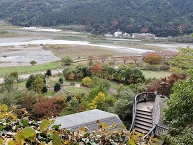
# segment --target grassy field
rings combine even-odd
[[[40,64],[42,65],[29,66],[25,66],[9,67],[2,67],[0,70],[0,77],[4,77],[6,74],[10,74],[12,72],[17,71],[19,75],[26,74],[34,73],[35,72],[46,71],[48,69],[52,69],[61,68],[61,66],[59,62],[50,62],[52,63]]]
[[[79,93],[87,93],[88,92],[88,88],[84,88],[80,87],[81,88],[75,87],[67,87],[63,88],[68,92]]]
[[[145,76],[145,78],[157,78],[158,79],[166,77],[172,74],[170,73],[172,72],[158,71],[154,71],[142,70],[142,71]]]

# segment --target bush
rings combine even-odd
[[[169,65],[161,65],[160,68],[161,71],[168,71],[170,69]]]
[[[86,77],[82,79],[82,84],[87,87],[91,87],[92,81],[93,80],[89,77]]]
[[[63,84],[63,78],[60,77],[59,80],[60,83]]]
[[[61,89],[61,87],[60,83],[56,83],[54,87],[54,91],[57,92]]]
[[[159,71],[160,70],[160,66],[158,65],[148,65],[147,68],[148,70],[155,71]]]
[[[50,76],[52,76],[51,70],[49,69],[47,70],[45,75]]]
[[[42,93],[46,93],[48,91],[47,86],[44,86],[42,89]]]
[[[34,118],[39,119],[45,118],[52,117],[52,116],[55,117],[60,113],[63,108],[63,104],[61,105],[62,104],[57,104],[56,98],[41,98],[43,99],[39,99],[41,100],[35,104],[34,107],[32,114]]]

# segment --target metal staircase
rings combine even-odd
[[[151,130],[153,126],[152,121],[152,113],[150,111],[146,111],[137,109],[136,112],[135,124],[134,127],[136,131],[143,133],[147,133]]]
[[[156,124],[154,125],[153,126],[152,110],[149,110],[141,108],[137,108],[137,103],[139,106],[140,102],[141,104],[144,103],[143,100],[144,93],[139,93],[141,94],[137,94],[134,101],[133,110],[133,116],[132,123],[130,129],[130,133],[134,129],[139,132],[146,134],[144,137],[145,139],[148,136],[160,135],[163,132],[167,130],[168,129],[164,127]],[[155,101],[156,94],[155,96],[154,92],[146,92],[147,94],[147,102],[150,101]]]

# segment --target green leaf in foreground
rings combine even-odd
[[[61,145],[61,140],[59,136],[55,134],[52,136],[52,141],[53,145]]]
[[[42,131],[48,127],[53,123],[54,123],[54,120],[49,120],[46,119],[42,120],[42,121],[40,125],[40,131]]]
[[[36,133],[34,129],[30,127],[27,127],[22,130],[22,134],[25,139],[28,139],[32,141],[35,139],[36,135]]]
[[[136,145],[134,141],[133,140],[129,140],[128,144],[131,145]]]

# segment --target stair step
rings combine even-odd
[[[144,110],[136,109],[137,112],[144,112],[151,113],[151,111]]]
[[[150,119],[143,118],[139,117],[136,117],[135,120],[137,121],[138,120],[143,122],[152,123],[152,120]]]
[[[150,112],[142,111],[138,111],[137,109],[137,114],[142,114],[150,116],[152,116],[152,113]]]
[[[150,130],[148,130],[135,126],[134,129],[138,132],[145,134],[144,135],[148,133]]]
[[[137,117],[144,118],[152,120],[152,116],[149,116],[142,114],[137,113],[136,116]]]
[[[135,124],[134,128],[140,128],[144,130],[145,132],[149,132],[152,128],[153,127],[149,127],[138,124]]]
[[[135,124],[139,124],[144,125],[148,127],[152,127],[152,123],[139,121],[140,120],[136,120],[135,123]]]

